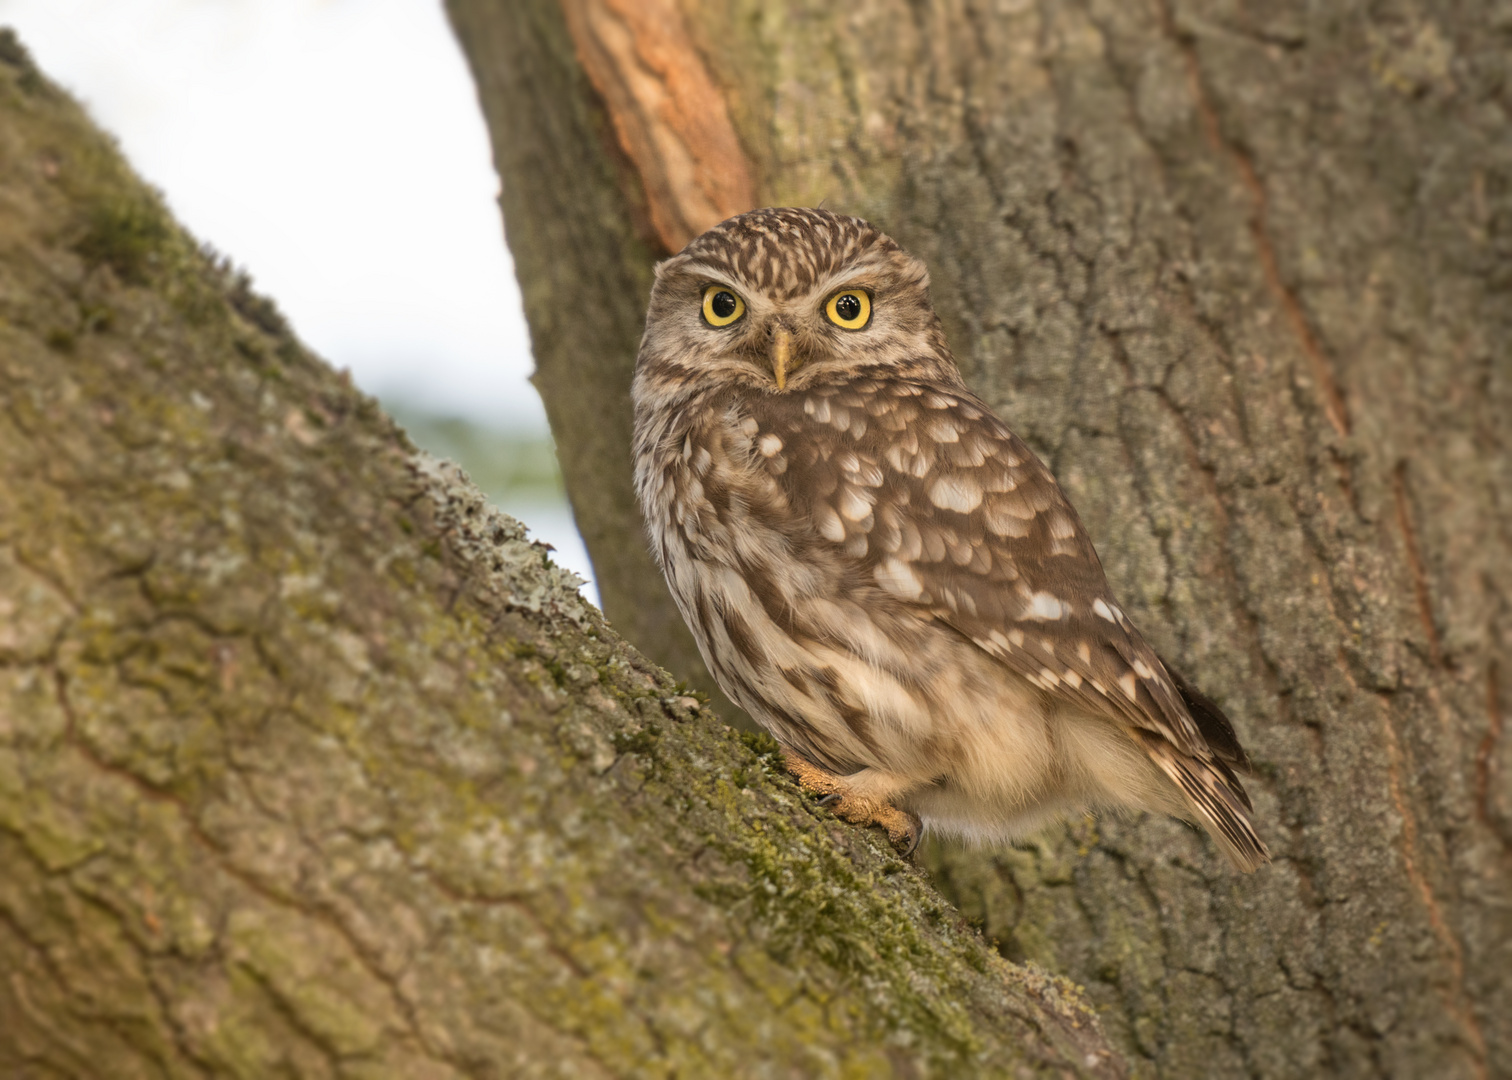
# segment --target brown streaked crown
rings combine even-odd
[[[865,220],[814,208],[783,207],[759,209],[728,219],[691,241],[677,256],[678,260],[697,261],[726,267],[752,288],[759,289],[775,299],[793,299],[814,288],[816,284],[858,261],[862,255],[903,254],[896,243]]]

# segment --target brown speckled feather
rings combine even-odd
[[[782,439],[786,453],[765,459],[796,514],[797,530],[826,539],[854,561],[854,587],[876,587],[958,632],[1042,690],[1062,695],[1135,730],[1152,758],[1170,775],[1248,866],[1264,860],[1264,848],[1243,814],[1251,803],[1226,761],[1228,746],[1214,747],[1199,729],[1178,684],[1116,603],[1090,539],[1052,475],[1027,446],[971,394],[957,387],[892,380],[856,379],[841,385],[821,385],[804,395],[771,395],[749,399],[742,408],[759,426],[753,443],[769,432]],[[1204,698],[1205,707],[1232,733],[1217,707]]]
[[[788,447],[779,481],[807,528],[832,541],[858,562],[859,575],[956,630],[1041,688],[1071,695],[1089,707],[1159,735],[1184,753],[1205,752],[1205,744],[1159,658],[1136,632],[1108,590],[1102,566],[1075,512],[1044,465],[985,405],[960,388],[909,382],[864,379],[816,388],[807,394],[755,397],[744,405],[761,429],[785,438]]]

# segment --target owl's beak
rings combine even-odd
[[[792,332],[785,327],[779,325],[773,329],[770,348],[772,367],[777,387],[780,391],[785,388],[787,373],[792,357]]]

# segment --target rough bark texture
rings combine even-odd
[[[818,204],[872,218],[931,265],[934,296],[967,378],[1049,462],[1089,525],[1118,594],[1157,648],[1227,708],[1257,763],[1252,789],[1276,862],[1253,878],[1231,877],[1199,834],[1167,821],[1085,821],[1012,850],[927,852],[940,883],[1012,958],[1032,958],[1085,984],[1137,1076],[1483,1076],[1512,1074],[1512,747],[1504,728],[1512,666],[1512,9],[1492,4],[1071,0],[810,3],[684,2],[684,32],[721,85],[762,204]],[[580,75],[557,3],[448,0],[493,132],[507,227],[535,336],[540,381],[608,611],[680,674],[694,670],[643,552],[628,487],[629,378],[656,233],[644,227],[663,191],[638,184],[637,146],[615,144],[617,102]]]
[[[270,305],[188,239],[71,102],[48,85],[7,31],[0,35],[0,1076],[477,1077],[1122,1074],[1072,985],[1003,960],[876,836],[841,827],[782,776],[769,740],[732,732],[617,636],[514,522],[491,510],[455,468],[421,456],[372,402],[299,346]]]

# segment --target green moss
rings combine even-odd
[[[637,753],[653,758],[660,736],[660,729],[654,725],[646,725],[638,730],[624,731],[615,731],[610,737],[612,744],[619,753]]]
[[[204,254],[214,267],[216,273],[222,278],[224,294],[231,305],[242,317],[262,332],[281,340],[293,340],[288,322],[273,300],[254,291],[250,275],[244,270],[237,268],[227,259],[206,248]]]
[[[33,69],[33,64],[30,55],[11,27],[2,27],[0,31],[0,62],[21,70]]]
[[[780,744],[767,732],[763,730],[739,732],[739,741],[759,757],[780,757],[781,751]]]
[[[36,67],[28,51],[10,27],[0,27],[0,64],[4,64],[16,70],[17,74],[16,86],[24,93],[30,96],[38,96],[47,94],[51,88],[42,74]]]
[[[79,254],[94,263],[108,265],[126,282],[143,285],[164,261],[165,249],[174,231],[158,201],[139,191],[112,191],[100,193],[86,211],[85,233],[73,246]]]

